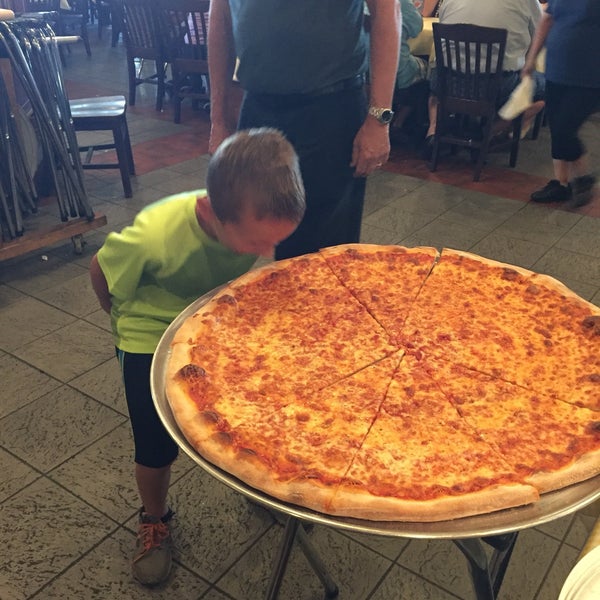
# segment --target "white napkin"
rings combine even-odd
[[[524,76],[521,81],[513,91],[507,102],[499,109],[498,114],[503,119],[509,121],[514,119],[525,111],[533,103],[534,83],[532,77],[528,76]]]

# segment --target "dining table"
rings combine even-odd
[[[408,43],[411,53],[416,56],[429,57],[433,52],[433,23],[439,22],[439,19],[435,17],[423,17],[423,26],[421,32],[416,37],[408,39]]]

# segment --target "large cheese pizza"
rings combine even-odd
[[[276,498],[330,514],[375,520],[432,521],[452,519],[533,503],[543,494],[584,480],[600,473],[600,310],[549,277],[459,251],[355,244],[330,248],[314,254],[274,263],[246,274],[220,290],[177,329],[168,355],[166,392],[173,415],[186,438],[204,458],[253,487]]]

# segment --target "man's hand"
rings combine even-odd
[[[388,160],[390,151],[389,130],[388,126],[382,124],[368,116],[354,139],[351,166],[355,168],[355,176],[360,177],[366,176],[382,166]]]

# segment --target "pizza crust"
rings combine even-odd
[[[541,493],[545,493],[567,487],[590,478],[596,475],[600,472],[600,448],[579,457],[566,467],[555,471],[544,471],[536,473],[526,478],[527,482],[538,489]]]
[[[539,500],[539,494],[534,486],[516,483],[496,485],[480,491],[453,496],[447,495],[428,500],[415,500],[372,495],[366,491],[353,488],[342,488],[337,491],[328,510],[331,514],[341,516],[380,521],[432,522],[456,519],[525,505]]]
[[[335,246],[324,248],[319,251],[319,254],[325,257],[333,257],[343,255],[349,251],[356,251],[363,255],[378,254],[386,252],[404,254],[422,254],[430,256],[433,258],[438,258],[440,254],[436,248],[427,246],[410,247],[410,248],[397,245],[386,245],[368,244],[354,243]]]

